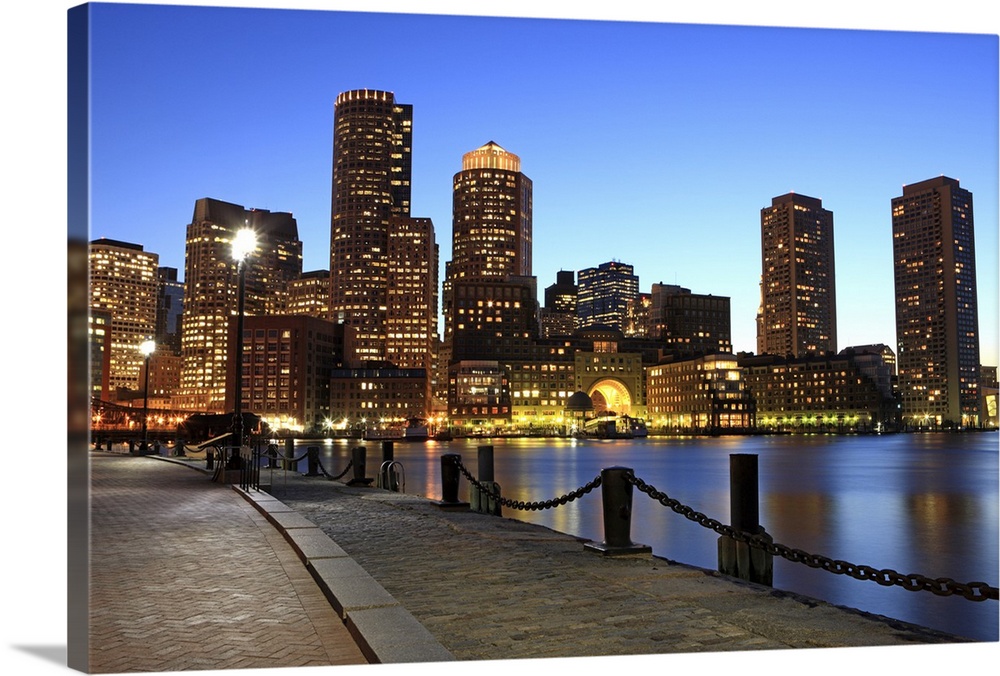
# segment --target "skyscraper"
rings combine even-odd
[[[532,261],[532,181],[520,171],[520,158],[491,141],[483,146],[463,155],[462,170],[453,178],[453,256],[450,272],[451,279],[480,280],[494,280],[510,276],[531,277]]]
[[[158,255],[145,251],[141,245],[108,239],[97,239],[90,243],[89,261],[90,291],[90,309],[110,316],[110,324],[105,327],[110,337],[110,349],[108,357],[108,385],[111,392],[118,388],[141,390],[140,373],[145,358],[138,349],[141,343],[155,336],[157,315]]]
[[[331,288],[330,317],[332,321],[356,327],[359,359],[367,360],[386,360],[389,224],[391,217],[408,217],[410,213],[412,106],[397,103],[391,92],[362,89],[340,93],[335,102],[331,216]]]
[[[296,220],[288,213],[252,209],[210,198],[196,200],[192,221],[187,227],[185,258],[184,295],[181,347],[184,362],[178,403],[181,408],[211,412],[225,412],[226,364],[229,354],[228,323],[238,310],[237,266],[232,255],[232,240],[238,230],[248,226],[256,232],[258,246],[247,262],[245,282],[245,314],[249,316],[277,314],[286,306],[287,283],[300,277],[302,266],[302,245],[298,238]]]
[[[532,181],[521,172],[520,158],[492,141],[462,156],[462,170],[453,177],[453,259],[447,263],[444,284],[445,358],[454,361],[474,352],[478,359],[497,359],[500,355],[489,352],[512,341],[529,342],[537,337],[537,296],[535,280],[531,277],[532,259]]]
[[[942,176],[902,187],[903,195],[892,200],[893,253],[896,307],[897,368],[904,423],[920,425],[973,425],[978,423],[979,339],[972,193],[960,187],[958,180]]]
[[[790,193],[772,199],[772,205],[761,210],[761,245],[762,255],[761,304],[757,320],[757,353],[800,356],[810,353],[836,352],[837,339],[833,215],[831,211],[823,208],[821,199]]]
[[[387,295],[385,359],[401,369],[425,369],[429,375],[433,372],[438,340],[438,250],[431,218],[392,217],[389,224],[387,252]]]
[[[634,273],[633,266],[614,261],[578,271],[577,324],[579,329],[598,325],[612,327],[618,330],[624,330],[629,305],[639,294],[639,279]]]

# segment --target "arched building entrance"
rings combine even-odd
[[[588,393],[592,400],[595,414],[600,415],[611,412],[621,415],[632,415],[632,396],[627,386],[619,380],[611,378],[605,378],[593,383],[589,389]]]

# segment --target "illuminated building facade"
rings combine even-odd
[[[576,385],[575,370],[575,355],[577,348],[575,342],[567,339],[554,339],[537,343],[524,355],[511,356],[500,362],[508,379],[510,392],[511,414],[510,420],[512,429],[522,433],[536,433],[563,434],[571,421],[564,418],[565,405],[568,398],[574,394]]]
[[[157,310],[155,339],[158,353],[166,352],[173,355],[181,355],[181,326],[183,311],[184,283],[177,280],[178,272],[176,268],[166,267],[159,267],[158,274]]]
[[[895,424],[895,402],[891,394],[887,395],[877,379],[865,374],[867,358],[858,363],[850,349],[841,354],[792,358],[773,355],[748,355],[739,357],[739,364],[744,370],[744,381],[755,402],[758,428],[798,432],[821,431],[867,431],[893,428]]]
[[[577,287],[575,281],[575,271],[558,271],[555,284],[545,287],[544,294],[544,306],[539,312],[540,334],[542,338],[548,338],[556,336],[570,336],[576,328]]]
[[[90,396],[102,400],[111,401],[109,381],[111,341],[111,313],[95,310],[91,310],[89,314],[89,336]]]
[[[383,368],[374,364],[372,368],[350,369],[334,369],[330,375],[330,419],[332,428],[350,431],[359,434],[392,430],[401,432],[409,418],[428,418],[429,403],[427,399],[428,372],[423,369],[403,369],[392,367]]]
[[[180,390],[174,405],[185,410],[208,412],[226,412],[225,403],[228,387],[234,382],[227,379],[227,364],[230,353],[229,320],[238,312],[238,270],[232,255],[232,241],[237,231],[245,227],[253,228],[257,237],[257,247],[246,263],[245,286],[245,315],[250,316],[280,314],[286,305],[288,281],[300,278],[302,265],[302,245],[298,238],[296,220],[288,213],[252,209],[210,198],[196,200],[192,221],[187,227],[185,256],[184,303],[181,349],[184,360]]]
[[[145,358],[139,351],[140,344],[154,337],[156,330],[158,277],[158,255],[144,251],[141,245],[108,239],[98,239],[91,242],[89,251],[90,309],[110,316],[110,348],[108,356],[108,394],[120,388],[136,391],[142,388],[140,373]]]
[[[613,261],[579,271],[577,275],[578,292],[577,299],[577,325],[580,329],[595,326],[608,326],[623,332],[626,326],[629,304],[639,296],[639,281],[631,265]]]
[[[892,217],[898,381],[904,424],[916,426],[973,426],[979,423],[979,338],[972,193],[960,186],[957,180],[943,176],[902,187],[903,195],[892,199]]]
[[[290,280],[287,287],[287,299],[284,314],[295,315],[305,315],[325,319],[329,318],[330,284],[330,274],[328,270],[303,272],[299,278]]]
[[[675,432],[744,431],[755,428],[755,403],[743,379],[743,372],[733,354],[718,353],[666,362],[647,368],[647,399],[648,423],[652,428]]]
[[[716,353],[732,353],[731,334],[731,310],[729,297],[698,294],[694,294],[688,289],[676,285],[654,284],[651,290],[650,337],[661,339],[667,351],[689,356]]]
[[[506,371],[497,361],[485,360],[467,360],[452,363],[449,368],[448,419],[449,428],[460,434],[470,434],[489,433],[509,427],[511,420],[511,393]]]
[[[389,263],[388,259],[390,219],[410,216],[412,136],[412,106],[398,103],[391,92],[363,89],[340,93],[335,102],[331,213],[330,320],[357,328],[359,358],[363,360],[384,361],[386,356]]]
[[[453,177],[453,256],[448,275],[453,280],[500,280],[509,276],[523,277],[532,275],[532,181],[521,172],[520,158],[491,141],[485,145],[462,156],[462,170]]]
[[[595,415],[600,415],[610,412],[635,418],[644,418],[646,414],[646,385],[641,353],[619,351],[623,338],[620,331],[606,327],[594,327],[590,329],[582,329],[576,333],[576,339],[589,343],[589,348],[577,349],[574,355],[574,391],[582,391],[589,395],[593,403]]]
[[[802,356],[808,353],[821,354],[837,351],[837,338],[833,214],[822,206],[821,199],[790,193],[772,199],[772,205],[761,210],[761,245],[762,257],[761,304],[757,321],[757,353],[764,354]]]
[[[322,430],[331,414],[331,374],[344,366],[345,355],[350,349],[350,329],[319,318],[302,315],[245,316],[242,343],[242,410],[257,415],[274,430],[287,430],[298,432]],[[225,410],[235,410],[234,388],[226,388]],[[231,359],[227,366],[227,382],[235,382],[235,362]],[[236,319],[232,318],[228,328],[231,341],[236,339]]]
[[[386,361],[405,369],[424,368],[429,374],[433,371],[438,340],[438,250],[431,218],[392,217],[389,223],[387,261]]]

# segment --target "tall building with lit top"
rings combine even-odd
[[[98,239],[91,242],[89,251],[90,307],[92,311],[103,313],[110,318],[110,322],[104,329],[109,337],[107,395],[119,388],[141,390],[140,375],[144,357],[139,350],[140,344],[154,337],[157,328],[158,254],[144,251],[142,245],[108,239]]]
[[[290,213],[252,209],[210,198],[196,200],[193,218],[186,231],[184,308],[181,342],[183,361],[180,390],[175,400],[180,408],[210,412],[225,412],[226,380],[226,364],[231,354],[228,331],[230,319],[238,313],[238,269],[232,255],[232,241],[237,231],[245,227],[254,229],[257,239],[257,249],[247,259],[245,279],[245,315],[250,316],[280,314],[287,304],[288,282],[300,278],[302,267],[302,245],[298,238],[296,221]]]
[[[962,188],[957,180],[943,176],[903,186],[903,195],[892,199],[892,218],[898,386],[904,423],[919,426],[952,425],[976,425],[979,420],[979,339],[972,192]]]
[[[462,170],[453,178],[453,257],[450,269],[450,278],[458,280],[493,280],[510,276],[531,276],[532,262],[532,181],[521,172],[520,158],[492,141],[463,155]]]
[[[837,337],[833,213],[822,206],[821,200],[803,195],[790,193],[772,199],[772,205],[761,210],[761,248],[762,256],[761,301],[757,319],[757,353],[799,356],[837,351]]]
[[[388,257],[390,218],[410,216],[411,173],[412,105],[397,103],[392,92],[361,89],[340,93],[335,102],[331,213],[330,320],[357,328],[358,356],[364,360],[386,360],[388,291]]]

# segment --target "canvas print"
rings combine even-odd
[[[823,648],[891,649],[900,661],[922,647],[974,648],[998,642],[998,40],[995,34],[268,8],[90,3],[68,10],[70,306],[69,667],[89,673],[314,668],[548,669],[555,658],[656,656],[658,666],[725,654],[760,660]]]

